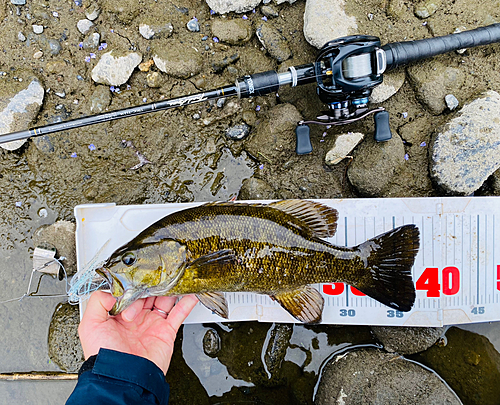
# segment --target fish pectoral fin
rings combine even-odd
[[[213,276],[212,270],[218,273],[223,265],[231,265],[237,263],[238,258],[233,250],[229,249],[225,249],[202,256],[196,259],[188,265],[188,269],[190,272],[194,272],[198,278],[205,278],[205,275],[209,276]]]
[[[204,293],[196,294],[196,295],[200,302],[208,309],[212,311],[218,315],[226,319],[228,318],[229,311],[228,310],[228,304],[223,293],[215,292],[208,292]]]
[[[289,292],[287,292],[276,294],[270,297],[272,298],[280,303],[283,308],[287,310],[290,314],[300,321],[306,323],[320,323],[324,304],[324,300],[318,290],[310,286],[306,286]]]
[[[289,214],[303,221],[317,238],[325,238],[333,236],[335,233],[337,228],[338,212],[333,208],[317,202],[307,200],[289,199],[270,203],[269,206]]]

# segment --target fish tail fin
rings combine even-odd
[[[405,225],[387,232],[365,242],[357,247],[366,263],[366,272],[357,283],[352,285],[365,294],[375,299],[388,307],[405,312],[410,311],[414,303],[416,295],[411,270],[419,249],[419,228],[414,225]]]

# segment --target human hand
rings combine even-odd
[[[96,291],[91,296],[78,330],[85,357],[85,359],[97,354],[100,348],[104,348],[132,354],[146,358],[155,363],[166,375],[173,352],[174,343],[178,329],[199,300],[193,295],[185,296],[175,305],[176,297],[152,297],[138,300],[116,317],[108,314],[116,301],[111,294],[101,291]]]

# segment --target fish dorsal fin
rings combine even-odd
[[[288,311],[293,316],[300,321],[306,323],[320,323],[324,304],[324,300],[318,290],[310,286],[305,286],[289,292],[278,293],[271,297],[272,298],[280,303],[282,307]]]
[[[338,214],[337,210],[323,204],[307,200],[292,199],[279,201],[269,204],[272,208],[278,209],[302,220],[310,228],[314,235],[320,238],[325,238],[333,236],[335,234],[337,226]]]
[[[207,292],[205,293],[200,293],[196,295],[200,302],[208,309],[212,311],[218,315],[226,319],[228,318],[228,306],[227,302],[223,293],[217,292]]]

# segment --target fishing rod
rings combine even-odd
[[[248,98],[277,92],[280,87],[287,85],[292,87],[317,82],[317,93],[321,101],[327,105],[329,109],[312,121],[300,121],[295,131],[297,140],[296,153],[300,155],[312,153],[309,124],[332,125],[343,125],[351,123],[373,114],[375,125],[374,139],[380,143],[392,138],[389,122],[389,113],[382,107],[370,109],[368,105],[373,88],[382,83],[384,72],[427,58],[452,51],[500,42],[500,23],[488,26],[449,35],[421,40],[390,43],[382,46],[379,38],[374,36],[358,35],[346,36],[326,43],[319,51],[314,63],[290,67],[286,72],[280,73],[273,70],[244,76],[236,80],[235,84],[221,88],[170,99],[47,125],[17,132],[0,135],[0,143],[4,143],[110,121],[157,111],[162,111],[226,97]]]

